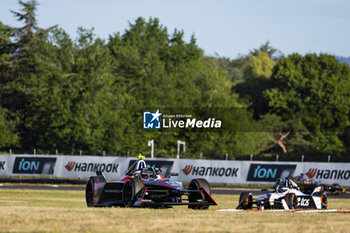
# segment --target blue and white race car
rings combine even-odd
[[[249,209],[256,208],[261,210],[268,209],[282,209],[286,210],[297,209],[327,209],[327,193],[322,186],[316,187],[311,194],[306,194],[300,191],[299,187],[290,179],[278,181],[274,187],[274,191],[259,196],[253,201],[253,195],[249,192],[242,192],[239,199],[239,204],[236,209]]]

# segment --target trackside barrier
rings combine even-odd
[[[314,178],[322,182],[331,184],[336,183],[345,186],[350,186],[350,163],[328,163],[306,162],[277,162],[255,161],[214,160],[174,159],[146,159],[147,164],[161,168],[164,176],[169,176],[171,172],[180,174],[172,178],[182,181],[189,181],[194,178],[206,178],[209,182],[226,183],[265,183],[267,184],[275,182],[277,178],[282,178],[304,174],[309,178]],[[90,156],[68,156],[46,155],[0,155],[0,176],[38,176],[68,178],[87,178],[95,174],[97,170],[103,171],[107,178],[118,179],[122,177],[127,169],[136,159],[131,157],[112,157]]]

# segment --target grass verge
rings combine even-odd
[[[7,232],[133,232],[250,232],[283,232],[287,231],[308,232],[348,232],[350,228],[350,214],[292,213],[277,212],[272,213],[262,212],[217,212],[216,209],[235,208],[238,201],[238,196],[218,195],[213,196],[219,205],[205,211],[189,210],[185,207],[177,207],[173,209],[143,209],[121,208],[86,208],[83,191],[57,191],[35,190],[10,190],[2,189],[0,193],[0,232]],[[329,204],[329,209],[350,209],[350,199],[330,199]]]

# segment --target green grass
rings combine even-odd
[[[283,232],[287,231],[308,232],[350,232],[350,214],[293,213],[277,212],[217,212],[215,209],[236,208],[238,196],[218,195],[213,196],[219,205],[204,211],[189,210],[185,207],[177,207],[173,209],[144,209],[122,208],[86,208],[83,191],[54,191],[32,190],[11,190],[1,189],[0,194],[0,232]],[[350,199],[329,199],[329,209],[350,209]]]

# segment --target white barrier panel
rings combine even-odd
[[[306,162],[304,163],[299,163],[299,164],[298,168],[301,170],[297,170],[298,174],[303,173],[309,178],[313,178],[321,182],[322,183],[330,184],[337,183],[344,186],[350,186],[350,163],[316,163]]]
[[[0,176],[6,176],[8,173],[9,175],[8,170],[8,155],[0,155]]]
[[[60,165],[58,162],[58,168],[61,172],[58,177],[83,177],[88,178],[88,177],[96,175],[95,171],[102,171],[108,179],[119,179],[123,177],[127,168],[136,161],[136,158],[120,157],[112,157],[90,156],[61,156],[62,163]],[[154,166],[162,169],[164,176],[170,175],[173,167],[178,167],[176,159],[146,159],[146,163],[151,167]]]
[[[179,176],[179,180],[188,181],[195,178],[206,178],[209,182],[230,183],[274,183],[277,178],[284,177],[293,176],[297,167],[296,162],[287,162],[283,163],[273,162],[247,161],[238,161],[216,160],[180,160]]]
[[[96,175],[96,171],[102,171],[107,178],[111,178],[115,179],[120,178],[124,175],[124,173],[127,168],[129,160],[128,158],[120,157],[83,156],[61,156],[62,163],[58,165],[58,170],[62,172],[59,175],[59,177],[82,177],[87,178]]]
[[[179,162],[179,172],[178,170],[179,175],[178,180],[183,181],[189,181],[195,178],[204,178],[210,182],[229,183],[241,183],[242,179],[242,161],[233,161],[211,160],[193,160],[181,159]]]
[[[292,162],[240,161],[218,160],[168,159],[145,159],[148,165],[157,167],[162,169],[163,175],[167,177],[172,173],[179,173],[178,177],[175,176],[171,178],[181,181],[189,181],[195,178],[202,178],[206,179],[210,182],[227,183],[273,183],[279,178],[285,178],[289,176],[296,176],[302,173],[309,178],[313,178],[325,183],[330,184],[337,183],[344,186],[350,186],[350,163],[340,163]],[[94,175],[97,170],[103,171],[107,178],[120,179],[131,164],[136,161],[136,158],[120,157],[84,156],[65,156],[43,155],[0,155],[0,176],[44,176],[82,178],[87,178]]]
[[[260,161],[231,161],[199,160],[180,160],[179,175],[179,180],[188,181],[195,178],[206,178],[209,182],[232,183],[249,183],[272,184],[279,178],[283,178],[296,176],[302,173],[308,178],[313,178],[322,183],[330,184],[337,183],[344,186],[350,186],[350,163],[339,163],[295,162],[282,162]]]
[[[124,176],[125,172],[132,163],[136,161],[136,158],[120,157],[85,156],[67,156],[45,155],[0,155],[0,176],[45,176],[75,178],[87,178],[96,175],[96,171],[102,171],[108,179],[119,179]],[[163,175],[168,176],[174,169],[174,167],[178,168],[178,161],[174,159],[146,159],[147,164],[163,169]]]

